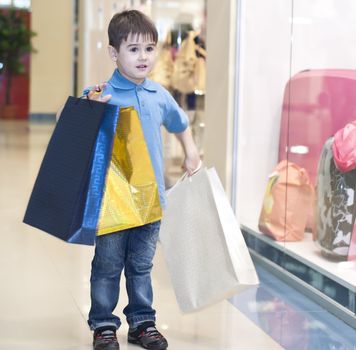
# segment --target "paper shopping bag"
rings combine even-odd
[[[119,109],[115,106],[94,101],[69,98],[64,108],[49,144],[36,181],[25,216],[24,222],[47,232],[70,243],[94,244],[96,235],[101,235],[139,226],[159,220],[162,216],[157,184],[151,161],[138,115],[133,107]]]
[[[132,107],[120,109],[120,115],[114,139],[110,165],[107,174],[103,200],[101,206],[101,210],[97,234],[100,235],[135,227],[140,226],[160,220],[162,216],[158,188],[155,175],[139,118],[136,110]]]
[[[167,196],[167,207],[164,213],[160,234],[160,241],[180,309],[184,312],[189,312],[197,310],[232,296],[250,286],[258,284],[258,278],[238,223],[216,172],[214,168],[201,170],[191,177],[178,182],[169,192]]]
[[[118,115],[118,107],[112,105],[84,99],[69,97],[65,105],[48,145],[25,213],[24,222],[68,242],[93,245],[95,241],[96,231],[105,181],[106,171],[110,160],[113,136],[115,131]],[[96,172],[96,178],[92,179],[93,163],[102,170]],[[90,179],[92,186],[89,197],[88,194]]]

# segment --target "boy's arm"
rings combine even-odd
[[[185,155],[185,157],[183,165],[183,170],[187,171],[188,175],[192,175],[198,168],[200,166],[201,162],[200,156],[192,136],[191,129],[188,127],[186,130],[180,133],[175,133],[176,136],[180,142],[183,148]]]
[[[177,138],[180,142],[183,148],[185,154],[185,158],[182,167],[190,176],[198,169],[201,164],[200,156],[192,136],[192,132],[188,125],[189,125],[188,118],[184,111],[182,110],[172,96],[167,90],[163,89],[163,95],[166,107],[166,112],[164,116],[163,124],[169,133],[174,133]]]

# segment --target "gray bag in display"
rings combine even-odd
[[[347,260],[349,253],[355,221],[356,211],[356,200],[355,196],[356,180],[356,169],[345,173],[340,172],[336,167],[334,161],[332,148],[333,138],[329,138],[326,142],[324,146],[318,168],[317,183],[317,241],[324,255],[330,258],[341,260]]]

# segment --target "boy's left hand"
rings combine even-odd
[[[192,176],[201,166],[202,162],[201,163],[201,159],[198,153],[195,153],[191,155],[187,155],[184,160],[182,167],[188,174],[188,176]]]

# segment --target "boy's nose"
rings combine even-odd
[[[139,59],[144,60],[147,58],[147,55],[145,51],[143,49],[140,53]]]

